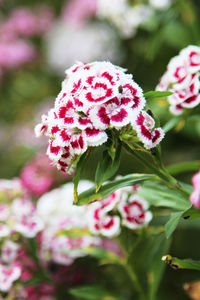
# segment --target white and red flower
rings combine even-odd
[[[112,237],[117,236],[120,232],[120,223],[125,226],[131,229],[138,229],[143,226],[147,226],[151,220],[152,216],[151,212],[147,210],[148,208],[148,203],[138,195],[139,185],[134,185],[136,186],[122,188],[113,193],[108,197],[103,200],[93,203],[88,206],[89,216],[89,228],[92,233],[96,235],[102,235],[106,237]],[[121,218],[116,214],[118,209]]]
[[[164,130],[163,132],[162,128],[153,128],[155,127],[155,123],[154,119],[147,113],[148,112],[142,111],[137,117],[134,124],[133,125],[137,133],[139,140],[140,140],[144,143],[144,147],[147,149],[149,149],[156,146],[162,140],[164,136]]]
[[[140,228],[145,225],[146,225],[151,221],[152,217],[151,211],[147,211],[148,207],[148,203],[143,199],[136,194],[126,198],[119,202],[118,207],[123,219],[122,222],[125,226],[131,229],[136,229]]]
[[[181,115],[185,108],[192,108],[197,106],[200,102],[200,94],[199,96],[200,84],[199,76],[200,68],[200,47],[191,45],[182,50],[179,55],[172,58],[168,65],[167,70],[162,77],[158,86],[157,85],[157,90],[168,90],[174,93],[167,98],[170,104],[170,111],[175,115]]]
[[[145,105],[145,99],[141,88],[133,80],[131,74],[125,74],[125,70],[108,62],[102,62],[84,63],[78,62],[66,71],[66,78],[62,84],[62,89],[55,101],[55,106],[47,114],[42,116],[42,122],[36,126],[35,130],[36,136],[45,135],[49,136],[49,146],[47,152],[48,156],[59,169],[65,172],[69,172],[69,169],[75,165],[77,157],[81,155],[90,147],[98,146],[106,142],[108,138],[106,130],[110,130],[114,128],[119,130],[129,124],[133,124],[140,114]],[[156,146],[161,140],[163,136],[161,129],[155,129],[151,134],[151,143],[148,143],[148,148]]]

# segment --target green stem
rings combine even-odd
[[[167,169],[162,165],[162,166],[151,163],[150,161],[145,159],[145,157],[140,155],[137,150],[133,149],[132,148],[128,141],[123,141],[123,145],[128,152],[132,154],[135,158],[152,172],[160,178],[168,187],[176,190],[180,192],[186,197],[188,197],[189,193],[183,188],[180,185],[176,179],[168,173]]]
[[[136,274],[133,269],[129,264],[124,264],[124,267],[127,272],[127,273],[129,276],[134,285],[135,288],[138,293],[138,296],[139,294],[141,300],[145,300],[147,299],[143,290],[140,284]]]

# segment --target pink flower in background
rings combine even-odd
[[[192,185],[193,183],[194,190],[190,196],[190,202],[198,209],[200,209],[200,171],[194,175],[192,179]]]
[[[25,297],[21,299],[38,300],[54,300],[55,292],[55,288],[51,285],[53,284],[45,283],[41,283],[36,286],[35,285],[26,287],[24,289],[24,295]]]
[[[104,239],[103,237],[102,242],[100,246],[104,249],[108,251],[113,253],[118,256],[121,257],[123,256],[123,253],[121,248],[118,242],[113,239],[105,238]]]
[[[51,9],[45,6],[41,6],[41,8],[38,7],[38,11],[33,12],[25,7],[17,8],[11,12],[7,19],[1,22],[0,27],[0,72],[2,73],[5,69],[9,69],[16,68],[28,62],[32,62],[36,55],[36,49],[32,43],[27,40],[36,35],[41,35],[50,29],[54,19],[54,15]]]
[[[29,193],[37,197],[39,197],[45,193],[50,190],[50,189],[53,185],[54,184],[59,182],[71,178],[68,176],[63,176],[63,174],[57,171],[51,164],[51,162],[45,153],[39,153],[25,165],[21,172],[20,177],[22,185]]]
[[[23,186],[32,194],[38,197],[45,193],[46,192],[50,189],[54,181],[53,174],[53,169],[50,164],[50,161],[46,155],[41,154],[36,156],[33,160],[26,165],[25,166],[22,171],[20,176]]]
[[[18,67],[23,64],[31,61],[36,57],[36,53],[34,47],[26,42],[18,39],[19,40],[12,40],[14,41],[0,43],[0,67],[7,69],[15,68]]]
[[[53,25],[55,20],[55,16],[53,11],[49,6],[45,5],[41,5],[38,10],[37,15],[37,32],[40,36],[41,33],[41,35],[47,32],[51,29]]]
[[[37,32],[37,16],[30,10],[23,7],[22,8],[18,8],[12,11],[8,19],[5,23],[5,28],[7,25],[7,29],[14,32],[17,35],[21,35],[25,37],[30,37],[36,34]]]
[[[70,0],[69,3],[67,3],[63,10],[63,17],[66,22],[71,25],[79,27],[83,26],[87,20],[95,15],[97,7],[97,0]]]

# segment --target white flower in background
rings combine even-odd
[[[5,292],[9,291],[12,286],[13,282],[20,278],[21,273],[21,269],[18,265],[14,264],[12,264],[9,266],[5,266],[0,264],[0,291]]]
[[[86,206],[79,206],[73,205],[73,183],[68,183],[59,188],[47,193],[40,198],[38,202],[37,209],[39,216],[45,221],[45,226],[41,235],[40,256],[43,260],[47,261],[51,260],[57,263],[65,265],[69,265],[78,257],[84,256],[84,248],[100,245],[101,239],[97,237],[92,237],[87,228],[88,226],[87,210]],[[79,183],[78,191],[79,193],[92,187],[95,184],[84,180]],[[70,236],[66,235],[61,231],[67,231],[70,230]]]
[[[31,238],[35,236],[43,228],[43,224],[42,220],[38,217],[35,204],[31,200],[26,194],[26,191],[22,187],[19,179],[12,180],[0,180],[0,199],[2,196],[2,203],[0,203],[0,237],[6,237],[10,235],[15,232],[21,233],[25,238]]]
[[[47,61],[50,68],[59,74],[63,74],[66,68],[78,61],[108,60],[115,62],[119,62],[121,56],[119,47],[119,43],[116,35],[112,28],[111,28],[105,24],[97,22],[93,23],[86,24],[78,28],[71,26],[63,21],[58,21],[54,26],[51,31],[49,31],[46,37],[46,51]]]
[[[164,10],[168,9],[171,5],[172,4],[172,0],[149,0],[150,5],[154,8],[158,10]]]
[[[16,243],[10,240],[6,240],[3,244],[2,246],[1,255],[0,257],[3,262],[9,264],[14,262],[17,257],[18,251],[20,247],[19,244]]]
[[[130,37],[134,36],[139,26],[144,23],[149,19],[152,14],[152,10],[150,6],[146,5],[139,4],[132,6],[130,5],[128,0],[112,0],[114,1],[106,0],[97,0],[97,16],[101,19],[106,19],[112,24],[117,27],[122,36],[126,37]]]

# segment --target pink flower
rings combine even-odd
[[[194,190],[190,196],[190,202],[198,209],[200,209],[200,172],[197,172],[192,178],[192,185],[193,183]]]
[[[31,162],[26,165],[25,166],[22,171],[20,176],[22,183],[23,186],[32,194],[38,197],[45,193],[46,192],[50,189],[54,181],[53,175],[54,169],[50,164],[50,162],[46,155],[37,155]]]
[[[96,1],[98,0],[70,0],[69,3],[67,3],[63,10],[63,17],[66,22],[71,25],[79,27],[83,26],[86,21],[90,18],[94,16],[96,12]]]
[[[28,37],[33,36],[37,31],[37,17],[28,9],[21,7],[23,8],[18,8],[14,10],[13,11],[9,17],[8,22],[10,23],[10,27],[12,26],[13,31],[18,35],[22,35]]]
[[[14,68],[18,67],[23,64],[31,61],[35,58],[36,52],[35,54],[35,50],[32,45],[29,44],[22,40],[16,39],[18,40],[12,40],[14,41],[0,43],[0,67],[8,69]]]
[[[167,98],[170,104],[170,110],[173,114],[177,115],[181,114],[184,110],[184,108],[192,108],[197,106],[200,102],[200,97],[199,93],[200,87],[199,73],[200,69],[200,47],[196,46],[189,46],[181,51],[179,55],[172,58],[168,65],[167,70],[162,77],[158,86],[157,85],[157,90],[168,90],[174,93]]]
[[[196,173],[192,178],[192,182],[194,189],[199,190],[200,190],[200,171]]]

